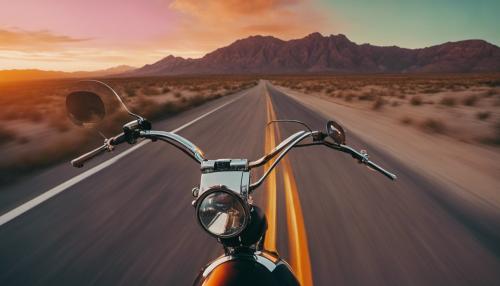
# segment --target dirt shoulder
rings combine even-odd
[[[497,148],[491,148],[476,144],[465,143],[446,136],[434,134],[427,134],[400,124],[391,117],[382,115],[376,111],[345,105],[340,102],[336,102],[330,97],[315,93],[306,94],[284,87],[276,86],[280,90],[316,111],[341,122],[346,129],[370,144],[389,153],[396,159],[437,183],[445,186],[461,199],[465,200],[480,208],[500,215],[500,163],[500,153]]]

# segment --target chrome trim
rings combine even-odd
[[[202,274],[205,279],[215,268],[224,263],[235,260],[246,260],[256,262],[263,266],[272,273],[278,265],[282,264],[282,260],[278,259],[275,261],[263,256],[261,252],[256,252],[252,254],[244,254],[224,255],[216,259],[206,266]]]
[[[254,161],[251,161],[248,165],[250,169],[256,167],[262,166],[280,152],[283,148],[287,146],[293,141],[297,138],[308,132],[304,131],[300,131],[294,134],[293,134],[286,139],[284,140],[278,145],[269,153],[258,159]]]
[[[255,189],[259,187],[267,177],[280,161],[295,145],[299,143],[306,138],[312,135],[314,133],[302,131],[295,134],[291,136],[284,141],[278,145],[282,149],[277,157],[269,168],[260,179],[256,182],[250,185],[250,193]],[[290,141],[290,143],[287,142],[287,145],[283,145],[281,144],[286,141]],[[293,140],[287,140],[291,138],[295,139]]]
[[[239,236],[247,227],[250,219],[250,209],[246,199],[241,196],[236,192],[232,190],[227,188],[226,186],[221,185],[219,186],[215,186],[205,191],[197,198],[196,203],[196,214],[197,220],[199,224],[206,232],[214,237],[219,238],[231,238]],[[234,197],[239,201],[245,212],[244,217],[244,222],[238,232],[231,235],[218,235],[211,232],[207,229],[200,219],[199,210],[201,205],[203,201],[206,197],[215,192],[224,192]]]
[[[185,138],[181,136],[171,132],[161,131],[147,130],[143,130],[145,131],[140,131],[140,137],[151,139],[158,139],[166,142],[178,148],[184,152],[197,162],[201,164],[202,162],[207,160],[202,150],[194,144]],[[174,143],[180,144],[180,146]]]

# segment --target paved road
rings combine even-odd
[[[150,143],[67,190],[0,227],[0,285],[189,285],[200,268],[212,258],[222,253],[216,242],[197,226],[191,202],[190,190],[199,180],[198,166],[172,147],[159,142]],[[500,258],[496,250],[458,216],[442,205],[431,193],[440,191],[438,187],[422,178],[380,150],[374,150],[358,139],[348,135],[348,143],[355,147],[368,149],[372,159],[398,174],[400,180],[392,182],[354,162],[350,157],[319,147],[294,150],[289,159],[300,199],[310,258],[310,269],[315,285],[500,285]],[[154,127],[171,130],[231,100],[235,101],[179,132],[201,147],[210,158],[225,157],[257,158],[264,150],[267,100],[271,101],[277,118],[303,120],[316,129],[322,128],[326,120],[284,94],[267,82],[263,82],[250,90],[208,103],[159,124]],[[0,214],[5,212],[81,172],[63,164],[0,192]],[[277,249],[286,258],[294,255],[287,223],[283,177],[285,170],[281,167],[277,173]],[[278,129],[282,138],[296,130],[296,126],[284,125]],[[256,201],[265,206],[267,202],[264,187],[256,193]],[[99,160],[86,167],[99,164]]]

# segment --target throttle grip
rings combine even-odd
[[[106,143],[101,146],[87,153],[80,156],[81,157],[76,158],[71,161],[71,165],[74,167],[79,168],[83,167],[86,162],[99,155],[107,151],[109,147],[107,143]]]

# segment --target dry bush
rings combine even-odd
[[[423,90],[422,93],[429,94],[434,94],[439,92],[442,90],[438,87],[434,86],[433,87],[429,87]]]
[[[347,102],[351,102],[354,97],[355,97],[354,94],[350,93],[349,93],[344,96],[344,100]]]
[[[484,143],[485,144],[496,146],[500,146],[500,121],[498,122],[497,122],[492,126],[493,130],[493,135],[484,138],[480,138],[480,142]]]
[[[157,88],[153,86],[148,85],[142,89],[142,93],[148,96],[153,96],[162,94],[161,93],[161,91]]]
[[[407,116],[404,116],[404,117],[400,119],[400,122],[404,125],[409,125],[413,124],[413,119]]]
[[[420,106],[423,102],[422,97],[417,95],[418,96],[413,96],[410,100],[410,104],[414,106]]]
[[[53,117],[55,118],[51,118],[50,123],[51,126],[56,130],[63,133],[69,131],[72,127],[67,119],[63,117],[64,118],[57,118]]]
[[[456,105],[456,99],[452,97],[446,96],[448,97],[443,97],[440,101],[439,103],[442,105],[446,106],[451,107]]]
[[[379,99],[379,97],[378,97],[372,92],[366,92],[358,96],[358,99],[364,101],[372,101],[376,99]]]
[[[23,145],[29,143],[31,141],[28,137],[22,136],[21,136],[15,141],[19,144]]]
[[[486,97],[490,97],[500,93],[497,89],[493,88],[490,89],[483,93],[483,96]]]
[[[434,134],[441,134],[446,133],[447,129],[446,125],[442,122],[436,119],[430,118],[423,120],[420,125],[421,129],[425,131],[426,132]]]
[[[18,136],[17,135],[15,132],[0,125],[0,145],[3,145],[12,142],[16,140]]]
[[[191,86],[191,87],[187,89],[194,92],[199,92],[201,89],[201,87],[199,86]],[[226,85],[225,87],[226,89],[230,89],[229,86]]]
[[[481,111],[476,113],[476,118],[482,121],[487,120],[491,115],[491,113],[487,111]]]
[[[463,105],[470,106],[474,106],[477,102],[480,99],[475,95],[468,95],[470,96],[466,96],[462,101]]]
[[[181,98],[182,97],[182,93],[178,92],[175,92],[174,95],[175,98]]]
[[[378,110],[382,109],[382,108],[386,103],[386,101],[380,97],[378,97],[373,104],[372,107],[373,110]]]
[[[126,87],[125,90],[126,95],[129,97],[135,97],[136,95],[136,88],[132,87]]]

